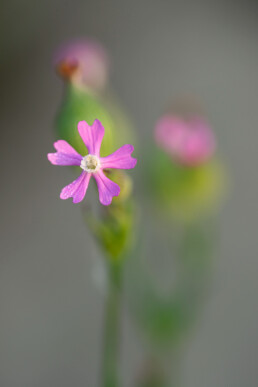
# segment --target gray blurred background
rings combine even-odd
[[[79,209],[70,202],[58,199],[60,188],[69,183],[73,175],[69,169],[56,170],[48,162],[45,155],[52,150],[53,134],[53,119],[62,94],[62,83],[54,74],[51,63],[52,55],[56,47],[67,38],[89,35],[97,37],[107,48],[113,59],[112,82],[136,125],[142,144],[152,133],[155,121],[173,98],[186,93],[196,94],[203,103],[218,138],[219,151],[231,177],[231,194],[221,216],[221,242],[215,268],[211,294],[202,316],[187,346],[182,366],[183,385],[187,387],[254,387],[258,385],[258,303],[257,299],[258,287],[257,229],[258,221],[257,133],[258,97],[258,44],[257,8],[254,1],[222,1],[110,0],[106,1],[52,0],[2,0],[0,22],[1,61],[0,114],[1,139],[0,158],[1,178],[0,317],[0,387],[67,387],[97,386],[99,381],[99,364],[101,360],[102,296],[93,283],[91,274],[93,261],[98,258],[98,250],[85,230]],[[142,349],[132,324],[124,319],[122,369],[126,386],[132,386],[132,378],[142,358]]]

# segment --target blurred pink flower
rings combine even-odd
[[[113,196],[118,196],[120,192],[120,187],[106,176],[103,171],[105,169],[130,169],[135,167],[137,160],[131,157],[134,147],[128,144],[123,146],[109,156],[103,157],[99,157],[100,149],[104,133],[104,128],[99,120],[95,120],[92,126],[88,125],[85,120],[78,123],[78,131],[88,150],[89,154],[83,157],[72,147],[65,140],[58,140],[53,144],[57,152],[48,154],[48,158],[51,163],[55,165],[60,165],[79,166],[83,171],[77,179],[62,189],[60,196],[61,199],[67,199],[72,197],[74,203],[80,202],[84,199],[91,176],[96,180],[99,193],[99,200],[103,205],[107,205],[111,204]]]
[[[207,122],[202,117],[193,117],[187,120],[175,115],[165,115],[160,118],[156,125],[155,132],[155,139],[158,145],[164,149],[175,160],[185,165],[192,166],[197,166],[208,160],[213,155],[215,148],[215,140],[213,132]]]
[[[100,90],[105,87],[108,79],[109,67],[109,59],[107,53],[102,45],[95,41],[88,39],[83,39],[79,40],[75,40],[68,42],[60,47],[54,58],[54,64],[59,74],[66,80],[68,80],[78,87],[83,88],[88,88],[96,90]]]

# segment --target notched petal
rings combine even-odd
[[[75,155],[79,157],[81,157],[81,156],[69,143],[64,140],[57,140],[53,145],[57,152],[68,154]]]
[[[68,166],[80,166],[82,158],[80,155],[67,154],[58,152],[54,153],[50,153],[47,155],[48,159],[53,165]]]
[[[80,121],[78,124],[78,131],[80,135],[88,150],[89,154],[99,156],[100,149],[105,130],[103,126],[100,121],[96,119],[91,127],[86,121]]]
[[[99,193],[99,199],[102,205],[110,205],[114,196],[118,196],[120,192],[120,188],[118,185],[108,178],[106,176],[103,171],[99,171],[98,173],[93,174],[97,184]]]
[[[65,200],[71,197],[73,198],[73,203],[77,203],[81,202],[84,198],[88,187],[91,175],[83,171],[79,177],[71,183],[63,188],[60,194],[60,198],[64,200]]]
[[[137,163],[137,159],[133,158],[131,154],[134,150],[133,146],[129,144],[126,144],[110,155],[105,157],[101,158],[101,164],[104,169],[108,168],[119,169],[130,169],[134,168]]]

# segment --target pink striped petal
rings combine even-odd
[[[82,156],[78,155],[80,156],[71,155],[63,153],[55,152],[57,153],[50,153],[47,155],[48,159],[53,165],[68,166],[80,166],[82,158]]]
[[[53,144],[55,149],[59,152],[62,153],[75,155],[81,157],[81,155],[68,143],[64,140],[58,140]]]
[[[54,146],[57,151],[56,153],[50,153],[47,155],[49,160],[52,164],[57,165],[68,166],[66,165],[75,166],[80,166],[82,158],[82,156],[74,150],[74,148],[67,143],[67,142],[63,140],[59,140],[54,143]]]
[[[123,169],[129,169],[134,168],[137,162],[137,160],[136,159],[131,157],[131,154],[134,150],[134,146],[128,144],[123,146],[116,151],[110,155],[106,157],[100,158],[101,164],[104,170],[106,168]]]
[[[84,171],[83,171],[79,177],[70,184],[64,187],[61,192],[60,197],[60,198],[64,200],[69,198],[72,197],[73,199],[73,203],[77,203],[81,202],[84,198],[88,187],[91,175]]]
[[[102,170],[100,170],[100,171],[94,174],[93,175],[97,183],[99,194],[99,198],[100,202],[104,205],[110,205],[114,196],[118,196],[120,192],[120,187],[115,183],[106,177]]]
[[[78,124],[78,130],[80,135],[88,150],[89,154],[99,156],[100,149],[105,130],[100,121],[96,119],[93,123],[93,125],[92,126],[88,125],[86,121],[80,121]]]

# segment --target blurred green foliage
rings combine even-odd
[[[179,345],[185,337],[194,323],[208,291],[211,271],[214,231],[214,227],[206,223],[197,223],[185,225],[181,233],[177,235],[176,239],[169,240],[169,234],[173,229],[172,225],[168,230],[168,234],[164,237],[167,241],[166,249],[171,249],[171,260],[164,269],[169,272],[175,277],[164,293],[155,280],[156,275],[160,276],[161,272],[151,275],[150,263],[145,255],[144,251],[140,245],[136,249],[132,258],[128,260],[126,274],[126,293],[133,317],[148,344],[154,352],[159,350],[166,351]],[[163,248],[161,244],[159,253],[163,255]],[[141,240],[146,239],[141,234]],[[143,245],[147,242],[142,241]]]

